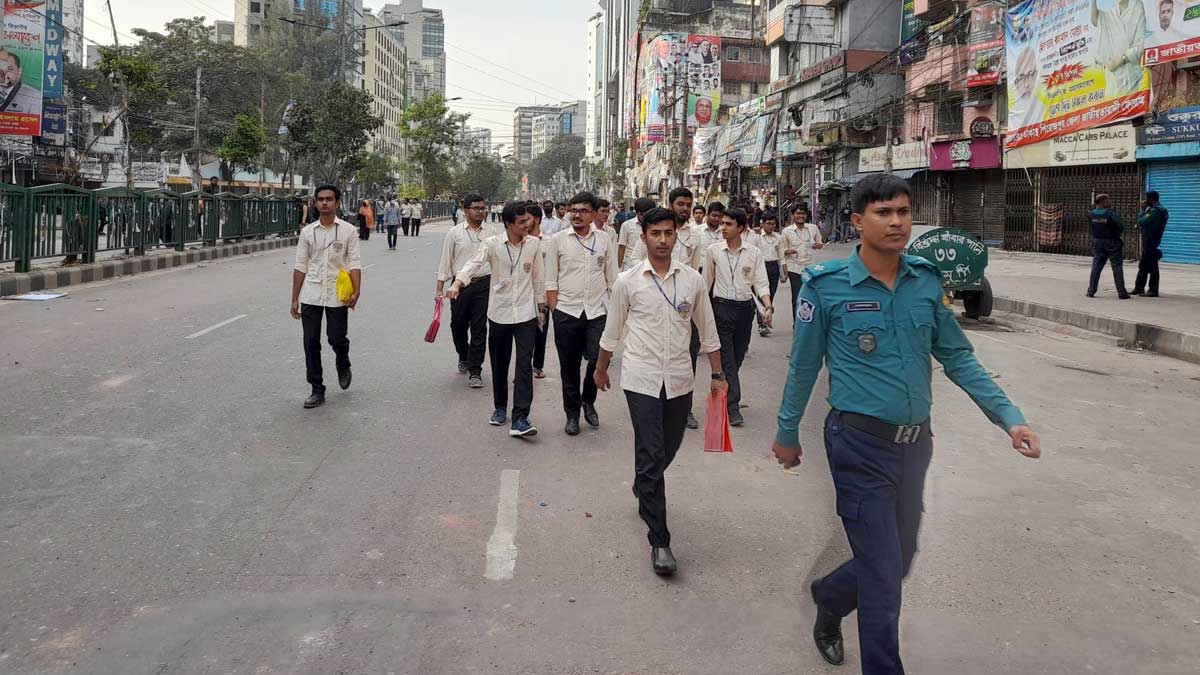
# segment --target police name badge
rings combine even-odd
[[[800,300],[797,311],[796,318],[799,322],[806,323],[811,323],[813,320],[815,311],[815,307],[811,301],[805,298],[800,298]]]
[[[875,351],[876,347],[876,339],[874,335],[870,333],[862,333],[858,335],[857,341],[859,350],[865,354],[869,354]]]

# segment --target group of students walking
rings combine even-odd
[[[405,236],[419,236],[423,218],[423,206],[419,200],[411,199],[400,199],[393,196],[386,199],[380,198],[373,200],[363,199],[358,210],[360,233],[360,238],[365,239],[372,229],[377,233],[387,233],[388,250],[396,250],[399,230]]]
[[[621,352],[621,381],[634,433],[634,495],[647,530],[653,573],[669,577],[679,569],[668,528],[664,473],[676,456],[691,422],[697,355],[705,353],[712,373],[706,392],[728,394],[730,419],[739,426],[740,371],[756,321],[765,335],[773,325],[776,282],[792,284],[793,344],[772,450],[779,463],[788,469],[801,463],[800,424],[819,371],[828,368],[830,411],[823,427],[838,511],[854,557],[809,585],[817,612],[812,635],[820,656],[833,665],[845,662],[841,619],[857,611],[864,675],[903,675],[898,638],[902,583],[917,549],[925,477],[931,458],[931,357],[1010,438],[1013,449],[1028,458],[1040,457],[1040,439],[980,363],[943,297],[937,266],[905,252],[912,227],[911,194],[905,181],[884,173],[860,181],[851,191],[852,221],[862,240],[846,258],[809,264],[823,241],[802,207],[792,211],[790,224],[777,233],[778,215],[763,214],[761,232],[749,227],[747,212],[715,203],[694,209],[692,192],[673,190],[664,209],[645,197],[634,204],[636,218],[612,228],[610,203],[584,191],[566,203],[566,228],[548,234],[541,204],[511,201],[500,210],[503,229],[486,223],[488,204],[479,194],[463,199],[466,221],[447,232],[437,271],[436,298],[450,298],[458,370],[473,388],[483,387],[482,364],[488,354],[493,382],[492,425],[510,424],[510,436],[529,437],[538,434],[530,419],[534,383],[551,321],[562,372],[562,397],[568,437],[580,434],[579,419],[599,428],[595,397],[611,387],[610,367],[615,354]],[[315,192],[320,219],[302,230],[294,274],[292,315],[303,320],[312,407],[324,402],[319,353],[320,318],[327,317],[342,388],[351,384],[344,308],[354,306],[362,289],[357,239],[342,232],[335,211],[341,193],[325,185]],[[332,294],[337,269],[349,269],[355,292],[346,302]],[[516,369],[510,407],[508,383],[509,368]]]

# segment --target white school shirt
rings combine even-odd
[[[556,234],[561,231],[566,227],[565,221],[549,215],[543,217],[541,224],[541,230],[544,236]]]
[[[358,233],[356,227],[339,218],[332,227],[326,228],[321,225],[319,220],[304,227],[301,231],[296,250],[294,269],[305,275],[298,302],[308,305],[331,307],[342,307],[346,305],[338,299],[336,287],[337,276],[341,269],[362,270]]]
[[[762,252],[758,247],[742,244],[738,251],[733,251],[728,247],[728,242],[711,246],[707,249],[703,272],[706,287],[712,288],[714,298],[720,298],[737,301],[748,301],[769,295],[769,284]]]
[[[690,350],[692,324],[696,326],[700,336],[702,353],[719,352],[720,346],[710,300],[700,273],[673,259],[665,277],[659,277],[648,260],[637,267],[621,273],[613,287],[607,322],[600,343],[602,349],[613,353],[623,344],[621,386],[624,390],[657,398],[664,389],[668,400],[690,394],[695,386]]]
[[[712,246],[718,244],[723,244],[725,240],[722,231],[722,227],[718,226],[715,230],[711,230],[706,226],[699,232],[700,260],[701,267],[705,264],[704,253]]]
[[[586,313],[588,320],[606,315],[610,290],[617,277],[616,251],[611,238],[604,232],[590,228],[587,236],[581,238],[572,227],[549,237],[545,242],[545,290],[558,292],[556,310],[578,319]]]
[[[759,236],[755,243],[763,252],[765,262],[777,262],[781,259],[783,251],[782,243],[783,243],[782,235],[777,231],[769,234],[765,233]]]
[[[490,237],[504,234],[493,224],[484,223],[478,231],[471,230],[467,222],[452,226],[445,236],[437,274],[438,281],[451,282],[473,257],[483,241]],[[485,265],[477,269],[475,274],[476,278],[490,274],[490,267]]]
[[[785,228],[782,233],[783,240],[782,251],[792,250],[796,251],[793,255],[784,255],[784,264],[794,273],[798,273],[806,266],[813,262],[812,245],[816,243],[822,243],[821,235],[818,227],[813,223],[806,223],[802,230],[793,223]]]
[[[673,259],[698,270],[702,263],[702,255],[703,251],[700,245],[700,239],[698,231],[694,224],[689,224],[678,228],[676,244],[672,252]]]
[[[422,207],[420,203],[414,202],[411,206],[411,218],[414,219],[418,219],[418,220],[422,218]]]
[[[625,252],[621,270],[630,270],[639,265],[645,258],[645,247],[641,240],[642,228],[640,221],[635,218],[625,221],[622,225],[618,241],[619,246],[625,246]]]
[[[478,248],[474,256],[464,267],[456,278],[464,287],[479,277],[478,270],[490,266],[491,272],[487,318],[497,323],[512,325],[534,320],[538,313],[538,305],[545,303],[541,241],[537,237],[527,236],[516,247],[509,243],[506,234],[489,237]]]

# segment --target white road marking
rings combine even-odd
[[[107,388],[117,388],[122,386],[132,379],[132,375],[127,374],[125,375],[115,376],[107,379],[99,383],[99,386]]]
[[[991,340],[1043,356],[1053,359],[1059,360],[1067,363],[1078,364],[1078,362],[1067,358],[1037,350],[1032,348],[1017,344],[979,332],[972,332],[970,337],[979,337]]]
[[[209,333],[246,317],[244,314],[235,316],[187,336],[183,339],[194,339]]]
[[[412,248],[408,249],[408,252],[413,252],[417,249],[415,248]]]
[[[520,470],[505,469],[501,473],[496,523],[492,534],[487,543],[485,577],[492,580],[507,580],[512,578],[518,553],[515,543],[515,537],[517,526],[517,507]]]

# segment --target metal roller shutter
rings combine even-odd
[[[1159,191],[1162,205],[1169,210],[1169,220],[1162,242],[1163,260],[1169,262],[1200,263],[1200,163],[1194,160],[1186,162],[1149,162],[1147,166],[1147,189]]]

